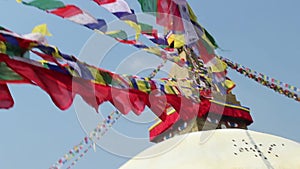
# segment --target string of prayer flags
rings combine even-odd
[[[137,41],[139,37],[141,33],[142,34],[151,41],[158,45],[166,45],[165,38],[163,35],[159,34],[158,33],[156,29],[153,29],[153,26],[150,25],[145,23],[138,22],[137,17],[134,12],[134,10],[130,8],[126,1],[122,0],[115,0],[111,1],[103,0],[92,0],[95,2],[100,6],[104,8],[111,13],[121,20],[122,20],[130,26],[135,29],[136,33],[136,39]]]
[[[67,168],[69,169],[75,166],[77,162],[87,154],[90,149],[95,148],[95,141],[100,139],[115,123],[121,116],[121,115],[122,114],[117,111],[112,111],[103,121],[98,124],[96,128],[85,137],[84,138],[80,143],[76,145],[71,149],[62,157],[54,164],[49,168],[52,169],[58,169],[62,168],[65,164],[70,163],[70,164]]]
[[[117,120],[121,117],[121,113],[116,110],[112,112],[102,121],[102,122],[98,124],[96,128],[89,133],[89,138],[91,138],[91,140],[97,140],[101,139],[101,137],[109,130],[107,129],[111,128],[113,124],[114,125]]]
[[[69,74],[71,74],[76,77],[80,77],[85,79],[88,80],[93,80],[101,84],[110,85],[111,85],[115,87],[122,88],[126,87],[126,85],[122,87],[123,86],[114,86],[116,85],[121,83],[114,83],[119,80],[118,79],[119,76],[115,74],[112,74],[108,72],[88,65],[79,61],[74,57],[63,53],[59,51],[57,47],[50,45],[38,44],[38,42],[30,40],[24,39],[22,37],[16,36],[17,37],[2,32],[0,34],[8,38],[2,40],[7,44],[5,45],[14,44],[15,42],[15,46],[19,48],[18,50],[26,51],[27,50],[31,49],[36,48],[42,51],[45,54],[42,54],[36,51],[32,51],[36,54],[49,61],[50,62],[58,64],[62,66],[65,64],[69,65],[64,68],[69,71]],[[54,71],[56,71],[60,70],[55,67],[56,66],[51,66],[51,64],[44,63],[44,65],[47,65],[50,69],[52,68],[56,70]],[[101,76],[104,75],[107,77],[110,77],[110,79],[115,78],[112,80],[108,80]],[[121,81],[126,81],[124,76]],[[20,46],[19,43],[24,44],[29,44]],[[129,79],[127,84],[131,83]],[[16,44],[15,41],[19,41]],[[18,38],[17,40],[15,39]],[[145,82],[148,83],[150,82]]]
[[[72,21],[78,24],[83,25],[87,27],[92,30],[94,30],[99,33],[115,38],[119,42],[126,44],[132,45],[137,48],[144,50],[159,57],[165,57],[169,60],[174,62],[177,59],[174,59],[172,55],[179,55],[173,50],[170,51],[166,49],[162,49],[159,47],[149,47],[140,42],[133,40],[127,39],[127,35],[123,30],[117,31],[105,32],[102,28],[106,28],[105,21],[101,19],[96,19],[92,16],[78,7],[74,5],[65,5],[58,8],[54,8],[55,6],[48,7],[50,8],[43,7],[44,3],[37,3],[44,0],[34,0],[35,3],[29,3],[22,1],[22,3],[26,5],[30,5],[36,7],[40,9],[44,9],[46,8],[48,13],[51,13],[61,17]],[[141,27],[142,32],[146,31],[150,40],[156,43],[161,43],[160,46],[166,45],[167,40],[162,36],[161,38],[159,34],[155,34],[156,31],[155,29],[150,32],[154,34],[150,34],[148,30],[144,30],[146,24],[143,24]],[[113,10],[118,11],[117,8]],[[181,66],[187,66],[182,64],[181,64]],[[179,62],[175,62],[179,65]],[[110,1],[106,3],[111,3]],[[135,23],[133,22],[128,24]]]
[[[170,52],[167,50],[162,49],[158,47],[149,47],[146,45],[136,40],[132,40],[128,39],[127,34],[123,31],[122,30],[112,31],[106,32],[106,26],[107,28],[105,21],[102,19],[96,19],[92,16],[78,7],[74,5],[69,4],[69,5],[60,6],[59,8],[55,8],[51,6],[51,9],[45,11],[47,12],[67,19],[73,22],[84,26],[98,33],[106,35],[111,37],[121,43],[131,45],[139,49],[145,50],[147,52],[155,55],[159,57],[166,57],[169,61],[174,61],[173,56],[174,52]],[[29,3],[22,1],[23,4],[32,6],[43,10],[44,9],[43,5],[45,4],[43,3],[38,3],[40,1],[45,1],[43,0],[34,0],[35,3]],[[50,0],[53,1],[55,0]],[[175,54],[176,56],[176,51]]]
[[[102,127],[97,127],[96,131],[97,130],[98,130],[97,133],[101,133],[96,135],[98,135],[98,137],[96,139],[99,141],[102,136],[104,136],[104,135],[112,126],[121,116],[121,114],[117,111],[115,111],[111,113],[112,114],[108,116],[107,119],[102,122],[102,125],[99,122],[98,126],[104,126]],[[84,150],[83,153],[82,153],[66,168],[69,169],[70,169],[76,165],[78,161],[84,157],[88,152],[89,150],[93,148],[95,152],[96,146],[94,142],[94,144],[90,144],[89,147]],[[114,117],[115,113],[118,116]],[[101,136],[100,138],[99,135]]]
[[[30,6],[36,7],[47,12],[69,20],[73,22],[87,27],[92,30],[96,29],[102,31],[102,32],[106,31],[106,22],[102,19],[97,19],[92,16],[88,13],[78,7],[74,5],[68,4],[70,5],[65,5],[62,1],[54,0],[35,0],[28,2],[26,2],[23,0],[22,4]]]
[[[154,71],[153,69],[153,71],[149,76],[148,78],[150,79],[154,78],[161,69],[166,63],[167,60],[163,60],[165,61],[159,65],[158,66]]]
[[[119,83],[113,83],[117,81],[127,81],[129,85],[134,81],[126,78],[121,78],[121,76],[109,72],[94,68],[85,64],[81,64],[75,57],[68,56],[58,51],[56,53],[48,52],[54,55],[52,59],[54,59],[57,54],[62,55],[62,57],[68,59],[65,66],[61,65],[56,66],[49,63],[39,63],[33,60],[17,57],[15,56],[10,58],[4,55],[1,55],[0,59],[6,63],[12,69],[23,77],[33,82],[47,92],[57,107],[63,110],[67,109],[72,103],[75,94],[80,94],[86,102],[97,110],[98,106],[105,101],[109,101],[119,109],[123,114],[127,114],[131,110],[138,114],[140,114],[148,103],[147,98],[147,94],[156,88],[153,88],[154,81],[137,80],[137,84],[142,84],[146,81],[147,86],[139,85],[130,88],[131,85],[124,88],[124,85],[118,87]],[[93,77],[84,75],[88,73],[89,68],[96,71],[96,78],[102,79],[102,84],[93,83],[90,78],[95,78]],[[167,85],[164,89],[158,88],[162,90],[161,92],[170,95],[178,95],[181,93],[177,93],[173,90],[163,90],[169,88]],[[78,76],[73,76],[73,73],[68,73],[68,67],[73,67],[78,72]],[[176,104],[180,98],[173,98],[168,100],[171,104]],[[111,96],[111,89],[119,92],[114,92],[114,97]],[[51,49],[50,51],[55,50],[48,46],[46,49]],[[96,95],[92,92],[96,89]],[[38,48],[44,45],[38,45],[37,48]],[[46,55],[49,59],[52,56]],[[71,62],[72,57],[75,61]],[[83,68],[87,65],[87,69]],[[56,92],[60,90],[60,94]],[[146,91],[144,87],[147,87]],[[127,100],[129,96],[130,100]],[[77,64],[77,66],[73,65]]]
[[[84,147],[88,147],[87,148],[84,152],[85,153],[88,151],[85,151],[91,147],[89,146],[93,144],[89,138],[88,137],[84,137],[84,138],[80,143],[76,145],[65,154],[60,158],[59,159],[56,163],[51,166],[50,169],[58,169],[60,168],[67,163],[71,161],[84,150]]]
[[[270,77],[246,67],[245,67],[242,65],[234,62],[226,58],[222,57],[220,57],[230,68],[244,75],[249,78],[254,80],[260,84],[269,88],[281,94],[300,102],[300,98],[298,94],[300,93],[300,88],[288,84]]]

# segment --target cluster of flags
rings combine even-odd
[[[156,23],[164,28],[165,32],[160,32],[151,25],[140,21],[133,10],[125,0],[93,0],[98,6],[102,7],[135,30],[135,37],[130,39],[124,30],[107,31],[108,25],[104,19],[94,17],[87,11],[73,4],[66,4],[59,0],[18,0],[16,1],[28,6],[32,6],[85,27],[96,32],[110,37],[121,43],[129,45],[148,52],[163,59],[163,63],[156,68],[148,77],[140,77],[132,75],[122,75],[92,66],[80,61],[74,56],[63,53],[56,47],[47,43],[46,36],[52,36],[45,24],[35,27],[31,34],[20,35],[0,26],[0,108],[7,109],[13,107],[14,101],[7,85],[12,83],[29,84],[37,86],[46,92],[58,108],[64,110],[70,107],[76,94],[80,95],[86,103],[98,110],[98,106],[105,102],[109,102],[119,110],[112,113],[89,134],[81,143],[77,145],[61,158],[52,168],[58,168],[75,158],[75,156],[81,153],[71,164],[68,168],[72,166],[93,147],[91,139],[99,139],[115,122],[122,114],[126,114],[131,111],[140,116],[146,105],[162,120],[149,131],[152,139],[180,120],[188,121],[196,117],[202,117],[210,112],[244,120],[248,124],[253,123],[248,108],[211,101],[211,88],[226,96],[236,85],[226,75],[227,66],[249,77],[274,90],[300,102],[300,97],[294,92],[300,92],[300,88],[287,84],[251,70],[222,57],[217,56],[214,50],[218,48],[217,43],[207,30],[198,23],[196,16],[186,0],[137,0],[143,12],[152,15],[156,18]],[[195,79],[188,77],[184,79],[165,79],[152,80],[166,62],[170,61],[195,73],[210,85],[195,85]],[[188,96],[183,93],[177,83],[179,81],[191,82],[190,88],[192,95]],[[142,35],[155,44],[153,46],[149,46],[139,40]],[[32,52],[43,60],[39,61],[30,58]],[[183,59],[179,56],[183,53],[188,57],[194,54],[195,58]],[[203,64],[195,67],[198,62]],[[185,129],[181,125],[179,130]],[[88,147],[83,150],[84,144]],[[199,67],[204,67],[202,71]]]
[[[197,117],[202,117],[210,111],[217,113],[225,106],[224,115],[245,120],[250,124],[252,119],[249,113],[249,109],[235,108],[210,102],[211,94],[210,88],[201,86],[193,85],[190,89],[194,95],[186,96],[177,85],[178,79],[152,79],[161,68],[167,60],[196,73],[203,73],[204,79],[208,81],[214,89],[225,95],[236,85],[226,76],[227,64],[216,56],[215,50],[218,46],[213,37],[197,22],[197,18],[186,0],[138,0],[143,12],[148,13],[156,17],[156,23],[166,29],[162,34],[151,25],[139,21],[134,11],[125,0],[92,0],[99,6],[105,9],[122,21],[132,27],[136,33],[134,38],[129,38],[124,30],[107,31],[108,25],[104,19],[94,17],[87,11],[73,4],[66,4],[59,0],[18,0],[16,1],[28,6],[32,6],[85,27],[98,33],[111,37],[121,43],[129,45],[148,52],[162,58],[164,62],[147,77],[140,77],[132,75],[122,75],[92,66],[78,60],[75,56],[63,53],[56,47],[47,43],[45,36],[52,36],[45,24],[35,27],[31,34],[20,35],[0,26],[0,108],[10,108],[15,104],[7,85],[11,83],[29,84],[37,86],[47,93],[58,108],[64,110],[70,107],[76,94],[80,95],[86,103],[98,110],[98,106],[105,102],[109,102],[121,112],[114,112],[82,141],[60,159],[52,168],[58,168],[74,159],[76,155],[80,155],[71,164],[69,168],[74,165],[81,158],[93,147],[91,140],[94,138],[99,139],[106,131],[122,114],[126,114],[132,111],[139,116],[147,106],[161,119],[162,123],[152,131],[155,135],[179,120],[187,121]],[[189,55],[184,49],[190,49],[196,57],[194,61],[204,63],[205,71],[193,66],[190,60],[181,58],[180,54],[184,52]],[[146,45],[139,40],[142,35],[155,44],[153,46]],[[32,52],[43,60],[39,61],[30,58]],[[193,80],[188,77],[180,81],[187,81],[193,84]],[[83,145],[88,146],[84,151]],[[169,112],[170,107],[173,112]]]
[[[168,117],[166,110],[167,107],[173,107],[180,118],[184,120],[188,120],[200,115],[201,116],[205,114],[204,109],[205,105],[210,103],[183,96],[178,88],[174,83],[174,79],[162,79],[157,81],[128,75],[120,75],[101,69],[88,65],[76,59],[76,57],[62,53],[58,48],[48,44],[43,44],[40,42],[23,38],[22,35],[18,35],[9,31],[2,31],[0,34],[0,41],[9,46],[14,46],[10,50],[25,51],[23,53],[30,51],[45,59],[41,62],[35,61],[23,55],[15,56],[8,56],[9,50],[2,54],[0,54],[0,62],[4,64],[12,72],[18,75],[22,79],[1,79],[1,84],[5,85],[13,82],[26,83],[38,86],[48,93],[54,103],[61,109],[67,109],[72,103],[75,94],[79,95],[90,105],[97,109],[99,105],[106,101],[110,102],[123,114],[127,114],[130,110],[139,115],[144,109],[146,105],[161,119],[165,121]],[[1,100],[7,100],[7,102],[3,101],[2,104],[13,101],[8,89],[0,91],[8,93],[0,96]],[[236,114],[241,118],[249,119],[249,113],[239,113]],[[203,96],[201,88],[191,88],[199,96]],[[230,116],[236,116],[233,112]]]
[[[156,18],[156,22],[167,30],[169,30],[166,35],[159,34],[151,25],[144,23],[138,21],[133,9],[131,9],[125,0],[94,0],[95,3],[104,8],[136,30],[136,34],[135,39],[128,39],[126,32],[121,30],[106,32],[107,25],[103,19],[96,19],[83,10],[74,5],[64,5],[64,3],[56,0],[49,0],[49,4],[47,4],[42,0],[34,0],[30,2],[20,1],[24,4],[33,6],[69,20],[111,37],[124,44],[128,44],[176,63],[181,66],[188,67],[190,63],[182,64],[178,58],[178,54],[177,49],[186,46],[193,48],[198,55],[200,59],[204,61],[205,65],[211,69],[211,73],[215,84],[214,87],[223,94],[225,94],[235,86],[233,85],[227,86],[229,79],[226,79],[226,73],[224,65],[221,60],[218,59],[214,51],[218,46],[212,36],[197,22],[197,18],[187,2],[184,0],[163,0],[147,1],[139,0],[143,12],[155,14]],[[140,34],[142,34],[158,46],[151,47],[148,46],[138,40]]]
[[[162,119],[167,118],[165,108],[171,106],[179,113],[185,106],[185,114],[181,114],[181,118],[189,119],[197,115],[202,114],[200,108],[200,97],[203,88],[199,86],[193,86],[192,91],[197,95],[189,97],[184,96],[173,80],[151,80],[163,65],[159,66],[148,78],[126,75],[121,75],[91,66],[79,61],[76,57],[62,53],[54,46],[47,44],[44,37],[50,35],[45,25],[34,28],[32,34],[24,35],[18,35],[4,28],[0,34],[0,42],[2,68],[9,72],[5,76],[10,78],[1,78],[2,93],[3,108],[9,108],[14,104],[6,83],[28,83],[38,86],[48,93],[54,103],[62,110],[67,109],[72,104],[74,96],[78,94],[90,105],[97,109],[99,105],[106,101],[110,102],[125,115],[130,111],[139,114],[148,106],[157,115]],[[138,0],[144,13],[150,13],[156,17],[156,23],[169,31],[161,34],[150,25],[138,21],[137,17],[125,0],[92,0],[98,5],[102,7],[135,29],[136,33],[135,39],[128,39],[126,32],[120,30],[107,32],[107,26],[104,19],[98,19],[75,5],[71,4],[66,4],[58,0],[37,0],[27,1],[17,0],[25,5],[32,6],[91,29],[111,37],[122,43],[131,45],[149,52],[167,60],[174,62],[195,72],[201,71],[190,69],[191,63],[187,60],[181,60],[179,54],[183,47],[191,49],[204,64],[211,76],[210,82],[216,90],[223,94],[227,94],[235,85],[231,80],[226,77],[226,64],[218,58],[214,51],[218,46],[212,36],[197,22],[197,18],[188,3],[184,0],[156,0],[152,1]],[[138,41],[141,34],[156,44],[157,46],[149,47]],[[30,51],[41,57],[44,61],[38,62],[27,57]],[[210,78],[207,74],[206,78]]]
[[[12,79],[1,79],[1,83],[6,90],[2,90],[5,94],[0,96],[2,103],[12,103],[2,107],[7,108],[12,106],[13,101],[6,84],[11,83],[26,83],[38,86],[46,92],[47,92],[56,106],[63,110],[70,107],[76,94],[80,95],[86,102],[97,110],[99,105],[106,101],[111,102],[121,113],[126,114],[131,111],[139,115],[147,105],[156,114],[163,119],[165,117],[164,109],[167,105],[171,105],[178,111],[182,109],[181,105],[188,106],[184,116],[188,119],[198,112],[199,101],[192,98],[187,98],[182,95],[175,83],[168,83],[169,79],[159,80],[157,81],[130,75],[121,75],[101,69],[92,66],[79,61],[73,56],[65,54],[60,51],[56,47],[33,40],[27,39],[10,31],[2,31],[0,34],[0,41],[4,43],[6,48],[8,45],[13,47],[0,55],[0,61],[13,73],[17,74],[20,79],[13,79],[14,76],[8,78]],[[45,60],[40,62],[28,58],[22,54],[31,51]],[[15,50],[20,51],[18,55],[7,55]],[[199,88],[193,88],[197,93],[201,92]]]
[[[10,79],[4,82],[2,87],[6,89],[6,84],[10,82],[16,82],[33,84],[38,86],[48,93],[55,104],[61,109],[67,109],[72,103],[75,94],[81,95],[87,103],[97,109],[100,104],[106,101],[110,102],[118,108],[123,114],[127,114],[131,110],[137,114],[141,113],[146,105],[150,107],[156,114],[162,118],[165,116],[164,111],[165,107],[172,105],[178,112],[183,104],[187,105],[185,118],[187,119],[192,117],[199,112],[199,97],[183,97],[177,86],[168,81],[159,81],[149,80],[159,71],[160,67],[150,75],[150,78],[142,78],[134,76],[119,75],[105,70],[99,69],[81,62],[74,57],[60,52],[56,47],[49,45],[40,38],[26,39],[3,28],[1,46],[2,54],[1,61],[6,64],[3,67],[10,71],[11,74],[15,74],[15,79]],[[128,39],[126,34],[123,30],[107,32],[107,26],[105,20],[101,19],[97,19],[84,10],[72,4],[65,4],[61,1],[57,0],[34,0],[29,2],[18,0],[22,4],[36,7],[49,13],[66,19],[116,39],[121,43],[128,44],[147,51],[161,57],[165,60],[173,61],[179,65],[189,68],[191,64],[186,60],[180,60],[178,50],[184,46],[193,50],[197,56],[204,64],[212,75],[211,81],[215,84],[215,88],[220,92],[225,94],[234,87],[234,83],[226,78],[226,65],[217,57],[213,50],[218,47],[213,38],[197,21],[195,14],[185,0],[164,0],[148,1],[138,0],[144,12],[151,12],[156,18],[157,23],[170,31],[162,36],[150,25],[138,21],[133,9],[123,0],[94,0],[95,3],[104,8],[121,20],[133,27],[136,31],[136,35],[135,39]],[[140,35],[143,35],[158,45],[154,47],[149,47],[138,41]],[[42,63],[29,59],[26,55],[29,51],[33,52],[45,60]],[[6,104],[7,108],[12,106],[13,103],[8,88],[2,98],[12,104]],[[51,35],[44,26],[34,30],[35,33],[42,33],[44,35]],[[197,87],[192,89],[199,96],[202,89]],[[148,100],[150,96],[155,96],[155,99]],[[153,94],[153,91],[159,91],[159,94]],[[59,94],[53,91],[59,91],[63,94]],[[42,75],[35,75],[39,71]]]

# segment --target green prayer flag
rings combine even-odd
[[[0,25],[0,30],[5,30],[5,28],[1,26]]]
[[[152,33],[153,28],[154,27],[148,24],[143,23],[139,23],[139,24],[141,27],[142,32],[149,34],[147,33]]]
[[[119,31],[107,32],[106,35],[113,38],[118,38],[119,39],[126,40],[128,37],[126,32],[122,30]]]
[[[204,31],[205,34],[207,38],[215,48],[218,48],[219,47],[212,35],[210,34],[209,33],[206,29],[201,26]],[[189,13],[190,14],[190,18],[191,20],[199,25],[201,25],[197,23],[197,17],[193,11],[189,4],[187,4]]]
[[[104,80],[107,84],[112,84],[112,79],[113,81],[112,75],[111,77],[110,73],[106,72],[100,72],[100,73],[102,76]]]
[[[189,13],[190,15],[190,19],[195,22],[197,22],[197,17],[193,11],[189,4],[187,4]]]
[[[23,4],[36,7],[42,10],[49,10],[58,8],[63,7],[65,6],[63,2],[55,0],[34,0],[30,2],[24,2],[22,1]]]
[[[4,42],[6,46],[6,51],[4,52],[2,52],[10,56],[22,56],[24,54],[24,50],[22,49],[18,46],[16,46],[12,44]]]
[[[215,48],[218,48],[219,47],[212,35],[208,33],[208,31],[204,28],[203,27],[204,31],[204,32],[209,41],[210,41]]]
[[[153,15],[156,16],[157,10],[157,1],[159,0],[138,0],[141,6],[143,12],[148,12]]]
[[[1,81],[10,80],[21,80],[24,79],[10,68],[3,62],[0,62],[0,79]]]
[[[214,50],[211,46],[211,45],[208,44],[205,40],[201,38],[201,41],[208,53],[209,54],[214,54]]]

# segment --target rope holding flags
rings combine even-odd
[[[300,88],[294,86],[275,79],[276,78],[270,78],[270,77],[246,67],[240,64],[234,62],[226,58],[222,57],[219,58],[226,63],[230,68],[247,77],[254,80],[258,83],[271,89],[278,93],[279,93],[286,96],[287,97],[295,100],[299,102],[300,102],[300,98],[298,94],[300,93]]]

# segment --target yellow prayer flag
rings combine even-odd
[[[169,45],[174,42],[174,46],[175,48],[179,48],[183,46],[185,44],[185,40],[184,35],[180,34],[174,34],[170,35],[167,39],[167,41]]]
[[[166,84],[164,88],[166,93],[169,94],[176,94],[175,91],[173,91],[171,86],[167,85]]]
[[[228,89],[228,93],[229,92],[235,87],[235,83],[231,80],[230,79],[226,79],[224,83],[226,88]]]
[[[101,74],[100,74],[98,69],[94,68],[89,66],[90,67],[87,67],[91,73],[94,79],[93,82],[98,83],[96,84],[106,85],[106,83]]]
[[[109,35],[113,35],[119,33],[120,31],[119,30],[109,31],[104,33],[98,30],[94,30],[97,32],[101,34]]]
[[[6,47],[5,43],[1,41],[0,44],[0,53],[6,54]]]
[[[148,52],[153,54],[158,55],[160,56],[161,54],[161,50],[160,52],[159,48],[155,47],[151,47],[147,48],[144,48],[144,50]]]
[[[189,13],[190,15],[190,19],[195,22],[197,22],[197,17],[193,11],[189,4],[187,4]]]
[[[136,80],[136,84],[137,84],[139,90],[143,92],[146,92],[147,93],[151,91],[150,87],[147,87],[146,82],[141,80]]]
[[[46,60],[40,60],[39,62],[43,65],[48,64],[46,63],[50,63]]]
[[[201,37],[212,49],[215,49],[216,48],[208,38],[204,32]]]
[[[53,35],[49,32],[46,24],[43,24],[39,25],[33,28],[32,33],[39,33],[45,36],[51,36]]]
[[[210,66],[212,72],[222,72],[226,70],[227,68],[227,64],[221,60],[217,58],[216,58],[212,61],[214,62],[211,66],[211,68]]]
[[[44,45],[47,46],[52,47],[54,50],[55,51],[51,53],[52,56],[56,58],[63,58],[60,54],[60,53],[57,47],[50,45]]]
[[[132,21],[128,20],[123,21],[128,24],[130,26],[135,29],[136,33],[135,39],[138,40],[140,36],[142,31],[141,26]]]

